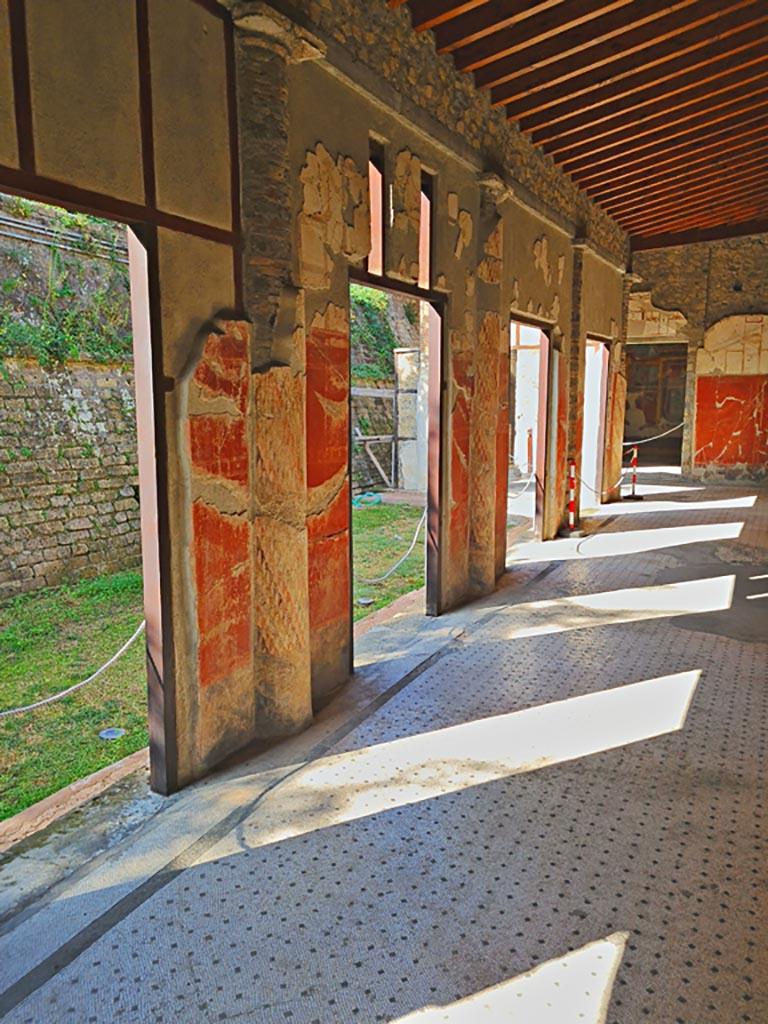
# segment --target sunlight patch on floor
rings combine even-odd
[[[582,513],[582,519],[591,518],[604,518],[620,515],[643,514],[662,512],[691,512],[751,508],[756,504],[757,498],[755,494],[742,497],[704,501],[677,501],[671,500],[645,501],[641,503],[627,503],[619,502],[603,506],[596,510]]]
[[[390,1024],[604,1024],[615,979],[628,938],[628,932],[619,932],[547,962],[526,973],[449,1005],[428,1007],[400,1018]]]
[[[507,606],[507,612],[517,620],[522,617],[525,621],[515,625],[504,635],[508,640],[552,634],[571,630],[681,615],[710,613],[729,609],[732,605],[736,579],[735,575],[724,575],[663,585],[618,590]]]
[[[231,855],[244,845],[256,848],[501,779],[599,753],[673,732],[683,727],[701,672],[690,670],[407,737],[331,756],[306,765],[264,798],[238,838],[229,837],[211,851],[206,859]]]
[[[526,542],[513,546],[507,555],[507,565],[544,561],[568,560],[576,558],[599,558],[641,553],[688,544],[738,539],[744,526],[743,522],[717,524],[697,524],[673,527],[605,533],[599,532],[580,539],[567,538],[542,542],[538,541]]]

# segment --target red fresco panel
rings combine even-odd
[[[309,488],[319,486],[334,477],[348,462],[348,445],[349,341],[347,333],[315,327],[309,333],[306,349],[307,403],[307,483]]]
[[[205,502],[197,500],[193,505],[194,566],[197,597],[197,620],[199,635],[198,662],[200,687],[205,687],[226,678],[232,671],[248,663],[251,654],[250,525],[245,518],[223,514]]]
[[[331,624],[348,620],[350,616],[350,550],[348,530],[343,533],[314,540],[309,545],[309,602],[310,622],[313,630],[319,630]]]
[[[206,343],[204,353],[193,378],[203,391],[214,397],[223,396],[233,399],[241,413],[245,414],[247,402],[249,371],[247,360],[247,337],[244,331],[222,335],[211,334]]]
[[[768,377],[764,375],[732,375],[728,376],[703,376],[698,378],[696,385],[696,417],[694,462],[698,465],[712,464],[717,465],[764,465],[768,457]]]
[[[313,327],[307,337],[307,481],[310,491],[330,482],[342,473],[348,476],[349,412],[349,336],[345,331]],[[329,624],[349,620],[351,583],[349,524],[349,482],[347,477],[338,492],[329,498],[327,507],[317,514],[308,517],[309,603],[310,626],[313,634]]]
[[[244,418],[221,415],[202,415],[189,417],[189,432],[190,454],[193,470],[214,478],[234,482],[247,491],[249,472],[249,457]]]

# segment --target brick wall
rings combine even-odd
[[[141,566],[134,393],[132,371],[121,366],[74,363],[53,373],[30,361],[5,360],[0,377],[0,601],[29,590],[83,577]]]

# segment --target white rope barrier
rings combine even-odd
[[[536,474],[532,473],[529,477],[524,487],[519,491],[515,493],[508,491],[507,494],[508,498],[513,499],[513,500],[520,497],[527,491],[531,484],[536,478]]]
[[[684,421],[680,423],[664,432],[654,436],[636,441],[621,442],[623,447],[629,447],[653,441],[666,436],[670,434],[684,426]]]
[[[367,584],[378,584],[385,581],[402,565],[414,550],[420,530],[426,519],[427,515],[427,507],[425,507],[418,523],[410,546],[405,554],[382,576],[375,579],[359,578],[359,582]]]
[[[130,638],[108,661],[89,677],[56,694],[32,704],[7,710],[0,712],[0,718],[32,710],[59,700],[98,678],[102,673],[118,660],[137,638],[145,628],[146,622],[142,622]]]

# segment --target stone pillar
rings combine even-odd
[[[573,246],[573,280],[570,349],[568,364],[569,387],[568,392],[568,434],[570,441],[570,449],[568,455],[576,461],[577,474],[581,474],[584,408],[585,367],[586,353],[586,333],[583,323],[583,280],[585,243],[575,242]],[[580,513],[580,498],[581,488],[577,486],[576,494],[577,518]]]
[[[241,148],[242,220],[245,244],[243,276],[245,308],[252,321],[251,371],[253,380],[251,517],[252,521],[252,593],[254,628],[255,736],[275,736],[299,730],[309,723],[312,712],[310,674],[309,607],[306,513],[306,366],[303,294],[293,285],[294,239],[289,144],[288,78],[290,62],[320,57],[322,46],[263,2],[236,3],[233,16],[237,31],[238,102]]]
[[[494,588],[498,570],[498,537],[500,521],[506,524],[507,432],[504,422],[508,417],[507,400],[508,392],[506,362],[502,355],[502,345],[508,351],[508,333],[503,330],[504,319],[501,292],[503,257],[503,222],[497,207],[507,194],[503,181],[489,175],[482,180],[480,214],[477,233],[478,259],[475,290],[478,328],[476,346],[474,393],[471,416],[470,481],[470,582],[473,593],[488,593]]]

